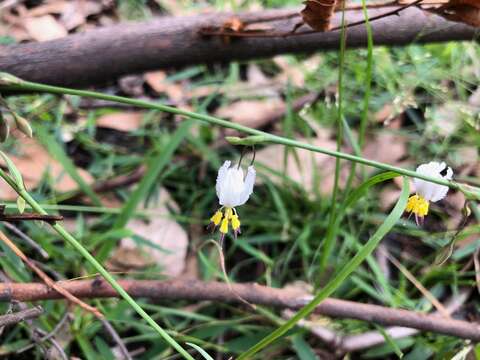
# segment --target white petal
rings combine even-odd
[[[247,172],[246,178],[245,179],[244,188],[240,196],[240,201],[238,205],[242,205],[246,203],[253,191],[254,184],[255,182],[256,172],[253,166],[249,166]]]
[[[415,189],[418,194],[426,199],[426,200],[434,202],[441,200],[445,197],[449,189],[447,186],[435,184],[427,181],[415,178],[414,183]],[[429,162],[429,163],[418,166],[416,170],[419,174],[425,175],[433,177],[447,180],[451,180],[453,175],[453,170],[444,163],[446,162]],[[446,170],[445,176],[441,174]]]
[[[429,201],[436,202],[443,199],[447,194],[449,189],[447,186],[440,186],[436,188],[432,195]]]
[[[234,167],[228,169],[226,173],[223,181],[220,186],[219,199],[220,204],[229,207],[234,207],[239,205],[240,201],[240,197],[243,191],[244,187],[244,179],[243,170]]]
[[[216,183],[216,190],[217,196],[220,200],[220,195],[222,183],[223,183],[227,172],[230,167],[231,163],[231,161],[225,161],[223,165],[219,168]]]

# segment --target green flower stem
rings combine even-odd
[[[199,120],[222,127],[234,129],[252,135],[259,135],[257,142],[266,142],[279,144],[303,149],[324,154],[338,158],[358,163],[383,170],[396,172],[397,174],[424,180],[441,185],[447,186],[452,189],[463,191],[460,184],[455,182],[420,174],[412,170],[405,169],[384,163],[337,151],[331,150],[272,134],[208,115],[193,112],[157,103],[147,101],[100,93],[91,91],[66,88],[25,81],[4,73],[0,73],[0,90],[27,91],[46,92],[56,94],[66,94],[99,99],[114,102],[127,104],[142,108],[157,110],[179,115]],[[470,190],[480,192],[479,188],[470,188]]]
[[[76,249],[105,279],[119,294],[153,329],[157,331],[164,340],[180,353],[185,359],[194,360],[192,356],[184,349],[162,328],[144,311],[126,291],[122,288],[108,271],[62,226],[56,222],[55,224],[51,225],[56,232]],[[48,214],[25,189],[18,186],[16,182],[2,170],[0,168],[0,175],[31,207],[35,212],[46,215]]]
[[[328,226],[327,225],[328,231],[332,236],[326,238],[326,241],[323,241],[318,249],[321,250],[321,254],[318,269],[319,274],[323,273],[326,268],[335,244],[334,245],[335,236],[337,232],[336,222],[338,205],[337,201],[339,190],[339,185],[341,165],[340,158],[337,157],[335,163],[334,182],[331,200],[329,219]],[[338,96],[337,121],[336,152],[340,151],[343,141],[344,136],[343,113],[343,83],[346,43],[345,14],[345,1],[342,1],[341,34],[338,79]],[[355,163],[354,161],[350,175],[352,179],[355,171]],[[350,181],[347,184],[347,193],[350,186]]]

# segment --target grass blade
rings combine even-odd
[[[187,342],[186,344],[194,348],[201,354],[204,359],[209,360],[214,360],[206,351],[199,346],[193,343],[191,343]]]
[[[188,130],[192,123],[190,120],[188,120],[181,123],[181,124],[161,153],[152,155],[148,161],[147,170],[144,176],[124,206],[121,212],[118,216],[114,225],[114,228],[119,228],[125,226],[128,221],[134,214],[138,205],[145,197],[157,179],[157,178],[160,173],[169,162],[173,154],[187,134]]]
[[[333,293],[354,270],[365,260],[367,256],[373,252],[382,239],[393,227],[403,214],[409,194],[409,179],[404,177],[402,192],[394,208],[377,230],[362,248],[358,252],[336,275],[314,298],[311,302],[306,305],[284,324],[252,347],[240,356],[238,360],[250,358],[253,355],[283,335],[299,321],[307,316],[314,310],[316,306]]]
[[[87,184],[77,171],[76,167],[73,162],[56,140],[43,126],[36,126],[35,131],[42,145],[46,147],[48,151],[56,160],[60,162],[64,169],[67,173],[77,184],[82,191],[84,193],[90,198],[95,206],[102,206],[101,200],[89,184]]]

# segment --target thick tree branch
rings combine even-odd
[[[224,302],[239,302],[239,296],[251,303],[294,309],[298,309],[307,303],[312,297],[299,291],[292,290],[271,288],[255,284],[232,284],[233,292],[227,284],[218,282],[205,282],[193,280],[172,280],[168,281],[138,280],[119,280],[120,285],[132,296],[148,298],[154,300],[186,300],[197,301],[206,300]],[[480,341],[480,328],[479,324],[399,309],[394,309],[376,305],[365,304],[331,298],[326,300],[317,307],[316,312],[330,317],[357,319],[389,326],[402,326],[449,335],[476,341]],[[61,294],[41,283],[0,284],[0,301],[33,301],[62,298]],[[115,297],[119,295],[103,280],[98,278],[94,280],[61,281],[57,284],[76,296],[82,298],[96,298]]]
[[[39,43],[30,43],[0,47],[0,70],[11,73],[27,80],[57,85],[74,86],[85,86],[103,83],[122,75],[156,69],[177,67],[195,64],[266,57],[286,53],[301,53],[338,48],[339,31],[288,37],[231,39],[226,42],[224,37],[210,37],[201,35],[200,30],[210,27],[219,28],[233,15],[224,13],[181,17],[166,17],[143,23],[131,23],[96,29],[57,40]],[[415,8],[410,8],[395,16],[387,17],[372,23],[375,45],[405,45],[414,42],[433,42],[455,40],[470,40],[475,38],[475,29],[462,24],[450,22],[438,16],[429,14]],[[293,13],[291,8],[287,10],[271,10],[237,15],[245,22],[252,23]],[[348,29],[348,47],[358,47],[365,46],[367,42],[365,26],[359,25]],[[297,17],[267,23],[276,32],[289,32],[298,21]],[[348,24],[364,19],[360,10],[347,11]],[[368,12],[372,16],[382,13],[387,9],[373,9]],[[309,31],[304,25],[298,32]],[[334,25],[339,23],[338,14],[334,20]]]

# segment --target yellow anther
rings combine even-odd
[[[427,216],[429,208],[429,203],[427,200],[417,194],[412,196],[408,199],[406,210],[408,212],[412,212],[418,216],[421,217]]]
[[[225,216],[222,221],[221,224],[220,228],[220,232],[224,234],[228,233],[228,218]]]
[[[240,222],[238,218],[238,215],[234,214],[236,215],[232,215],[231,220],[231,224],[234,231],[238,230],[240,227]]]
[[[226,208],[225,214],[225,218],[230,219],[228,220],[232,219],[233,213],[233,212],[232,208]]]
[[[217,210],[213,216],[211,217],[210,221],[213,222],[214,225],[217,226],[219,225],[222,219],[223,214],[222,213],[220,210]]]

